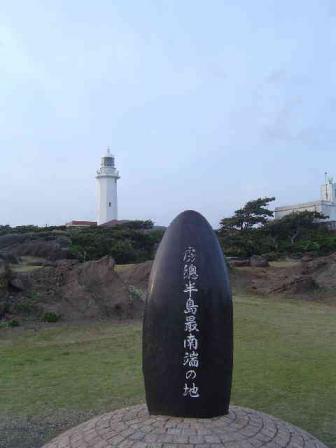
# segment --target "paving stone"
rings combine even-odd
[[[178,418],[163,416],[150,416],[145,405],[139,405],[105,414],[94,418],[58,436],[41,448],[185,448],[311,448],[327,448],[324,444],[306,432],[290,424],[263,413],[235,406],[230,407],[230,411],[228,415],[211,419],[196,419]]]

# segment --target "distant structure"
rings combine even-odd
[[[66,227],[78,228],[82,228],[93,227],[97,226],[97,222],[93,221],[77,220],[73,220],[65,224]]]
[[[118,220],[117,190],[117,181],[120,177],[118,172],[115,167],[115,161],[114,156],[110,153],[110,149],[108,147],[106,154],[101,159],[101,165],[97,173],[96,180],[97,178],[97,224],[101,225],[110,221],[114,222]]]
[[[108,147],[106,153],[101,159],[101,165],[96,175],[97,183],[97,221],[73,220],[65,224],[66,227],[75,228],[95,227],[96,226],[104,225],[104,227],[112,227],[116,225],[121,224],[128,221],[118,221],[117,190],[117,181],[120,177],[118,172],[115,167],[115,163],[114,156],[110,153],[110,149]]]
[[[279,219],[286,215],[297,212],[308,211],[317,212],[329,217],[323,222],[327,222],[329,226],[336,227],[336,184],[332,177],[328,178],[325,172],[325,183],[321,185],[320,196],[320,200],[310,202],[294,204],[294,205],[283,206],[275,208],[275,219]]]

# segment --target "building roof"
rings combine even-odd
[[[96,226],[98,222],[94,221],[77,220],[73,220],[65,224],[67,226]]]
[[[327,201],[317,200],[316,201],[312,201],[303,203],[299,203],[295,204],[280,206],[275,207],[275,211],[289,210],[293,209],[311,207],[320,205]]]

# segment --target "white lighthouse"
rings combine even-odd
[[[108,147],[106,154],[101,159],[101,166],[97,172],[97,193],[98,199],[97,220],[97,224],[100,225],[112,220],[118,220],[117,193],[117,181],[120,177],[118,172],[115,167],[114,156],[110,153],[110,149]]]

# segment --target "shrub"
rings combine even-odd
[[[59,321],[61,317],[59,314],[52,312],[46,312],[43,316],[42,320],[46,322],[53,323]]]
[[[38,306],[30,300],[26,300],[26,301],[15,304],[14,308],[17,313],[21,313],[29,315],[38,312]]]
[[[33,301],[37,300],[39,297],[39,293],[35,291],[32,290],[28,292],[27,291],[26,296]]]
[[[18,327],[20,324],[18,320],[13,319],[11,320],[7,320],[0,322],[0,328]]]
[[[13,319],[9,321],[8,322],[8,327],[17,327],[21,324],[18,323],[20,322],[14,319]]]
[[[279,259],[280,258],[280,254],[276,252],[270,252],[262,254],[267,260],[268,261],[275,261]]]
[[[56,238],[59,245],[63,248],[67,248],[70,242],[69,250],[72,257],[76,258],[83,262],[91,260],[95,260],[107,255],[113,257],[118,264],[135,263],[146,261],[153,258],[158,244],[162,237],[164,232],[161,230],[153,229],[153,225],[152,221],[143,221],[137,220],[127,222],[110,228],[96,227],[81,229],[68,229],[63,226],[55,227],[19,226],[13,228],[7,225],[3,226],[0,225],[0,235],[15,234],[16,237],[28,234],[30,241],[33,241],[32,246],[36,245],[40,236],[42,236],[44,241],[52,241]]]
[[[151,231],[147,222],[138,222],[128,223],[110,228],[96,228],[71,230],[69,234],[71,241],[70,251],[73,257],[83,261],[98,259],[109,254],[118,264],[136,263],[148,260],[153,258],[155,253],[156,248],[163,235],[163,231]]]
[[[135,286],[130,285],[129,288],[129,290],[130,298],[135,301],[144,301],[146,296],[146,294],[142,289],[134,287]]]

